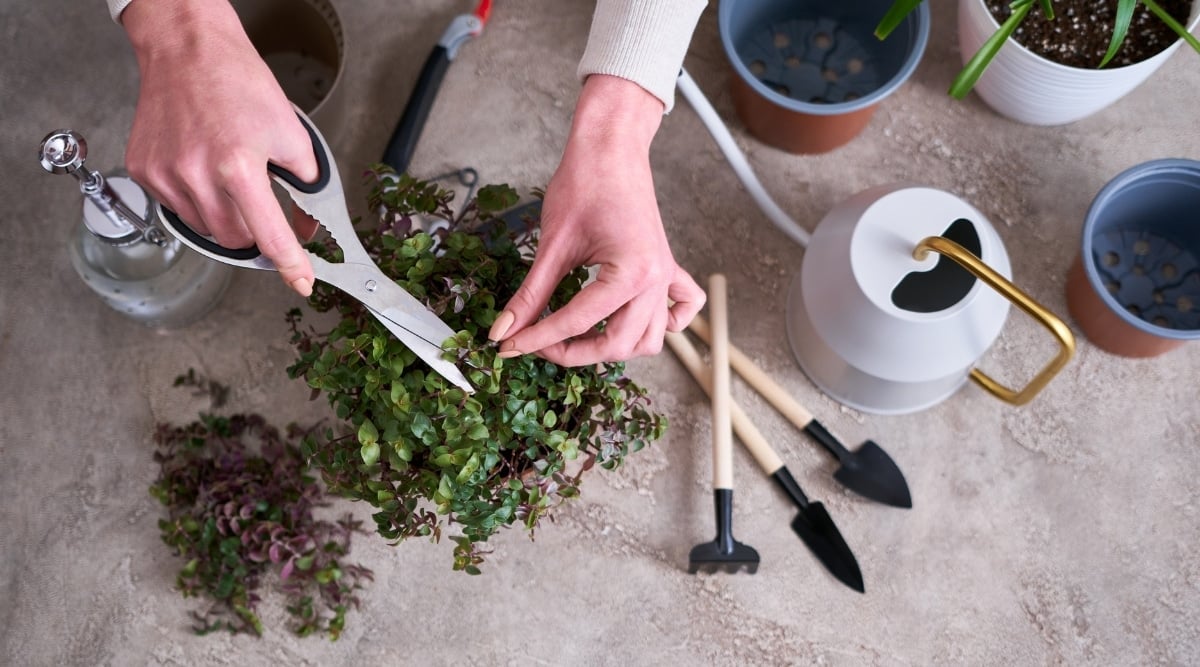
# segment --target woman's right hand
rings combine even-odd
[[[319,175],[310,139],[275,78],[252,45],[230,3],[207,0],[137,0],[126,8],[120,17],[135,50],[141,75],[140,93],[125,158],[129,174],[165,206],[176,212],[196,230],[233,249],[254,244],[274,263],[284,281],[304,297],[312,292],[313,269],[271,188],[266,162],[281,166],[307,182]],[[312,232],[310,219],[304,235]]]

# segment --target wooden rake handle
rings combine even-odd
[[[708,305],[713,324],[711,348],[712,352],[712,389],[709,393],[711,401],[713,438],[713,489],[733,489],[732,462],[732,436],[730,412],[731,396],[731,382],[728,349],[728,303],[726,278],[720,273],[709,276]]]
[[[732,427],[743,444],[748,449],[759,465],[768,475],[772,475],[783,467],[783,462],[742,409],[730,399],[729,408]],[[711,375],[708,368],[693,345],[683,333],[668,332],[665,337],[665,341],[700,386],[711,395],[713,390]]]
[[[793,424],[802,430],[814,420],[814,416],[743,353],[731,344],[727,344],[729,360],[734,370],[752,387]],[[688,328],[700,338],[711,345],[715,337],[715,333],[704,319],[697,314]]]

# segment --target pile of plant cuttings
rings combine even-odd
[[[186,426],[159,425],[155,437],[160,473],[150,492],[168,508],[168,517],[159,521],[162,538],[185,562],[175,581],[183,596],[208,598],[208,608],[192,612],[197,634],[218,630],[263,634],[263,624],[255,609],[260,601],[259,589],[269,574],[286,597],[291,629],[302,636],[321,632],[336,640],[344,627],[347,612],[359,604],[358,593],[372,578],[372,571],[345,561],[353,532],[362,532],[359,523],[348,516],[333,522],[316,518],[313,510],[323,505],[323,492],[317,480],[306,473],[307,466],[296,444],[305,434],[292,425],[283,435],[259,415],[205,416]]]
[[[518,202],[518,194],[507,185],[485,186],[461,213],[451,211],[452,192],[379,166],[369,173],[369,211],[380,211],[379,222],[359,232],[363,245],[382,271],[434,311],[458,334],[444,343],[447,359],[454,359],[477,391],[470,396],[435,373],[394,337],[358,301],[336,289],[318,283],[308,303],[316,310],[340,316],[332,328],[303,327],[299,309],[288,314],[298,358],[288,373],[305,379],[318,397],[323,392],[342,424],[306,438],[301,446],[332,492],[373,505],[377,533],[396,542],[417,536],[438,540],[446,527],[455,525],[454,569],[477,575],[485,554],[484,543],[499,529],[518,522],[530,532],[563,500],[578,495],[582,476],[597,464],[609,470],[665,432],[666,418],[652,412],[644,390],[624,375],[624,363],[566,369],[531,355],[504,360],[485,334],[526,274],[536,238],[529,231],[537,220],[503,220],[503,213]],[[559,308],[581,289],[588,273],[581,268],[562,280],[548,307]],[[333,262],[341,259],[335,245],[317,243],[309,249]],[[449,226],[432,235],[413,222],[435,218]]]

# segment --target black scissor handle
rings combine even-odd
[[[319,171],[318,178],[312,183],[305,182],[288,170],[268,161],[267,169],[271,174],[299,192],[306,194],[315,194],[325,189],[329,184],[332,171],[330,165],[331,157],[323,139],[310,119],[296,108],[296,114],[309,135]],[[200,234],[190,227],[172,210],[160,204],[161,218],[172,233],[189,245],[208,254],[221,258],[242,261],[253,260],[262,255],[256,244],[246,248],[233,249],[221,245],[210,238]]]

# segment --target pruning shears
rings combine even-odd
[[[473,13],[456,16],[442,35],[423,65],[416,84],[402,115],[389,140],[381,161],[390,166],[398,173],[405,173],[412,159],[419,138],[449,65],[455,58],[462,45],[481,34],[490,14],[492,0],[480,0]]]

